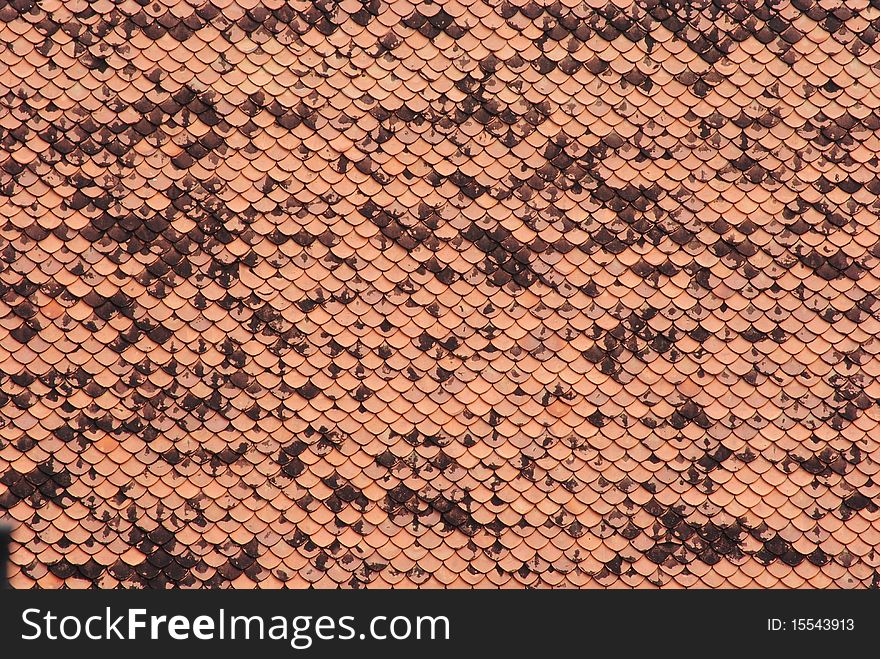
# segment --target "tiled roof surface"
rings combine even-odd
[[[447,587],[867,587],[880,585],[880,485],[875,481],[880,453],[880,178],[880,2],[807,0],[760,2],[387,2],[14,0],[0,2],[0,508],[17,521],[11,580],[15,586]]]

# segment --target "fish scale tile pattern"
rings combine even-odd
[[[864,588],[880,586],[880,220],[880,1],[521,1],[1,0],[0,19],[0,513],[17,521],[10,578],[15,587],[454,587],[596,587]]]

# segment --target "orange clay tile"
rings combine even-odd
[[[880,361],[880,159],[879,8],[866,2],[711,3],[705,10],[667,2],[271,2],[161,0],[150,3],[2,4],[0,17],[0,512],[16,524],[10,574],[15,587],[589,587],[862,588],[880,586]]]

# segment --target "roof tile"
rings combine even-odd
[[[875,130],[880,127],[875,8],[830,10],[811,0],[758,8],[736,3],[700,12],[654,3],[339,3],[274,7],[235,0],[159,1],[136,11],[101,2],[82,13],[51,3],[2,10],[0,141],[0,509],[18,522],[11,578],[17,587],[306,587],[876,587],[880,521],[877,426],[880,235]]]

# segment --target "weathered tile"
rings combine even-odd
[[[17,587],[641,587],[877,587],[880,501],[878,456],[880,227],[877,221],[880,9],[795,0],[768,8],[733,2],[696,10],[667,3],[485,2],[190,3],[165,0],[144,6],[9,3],[0,12],[0,507],[17,523],[10,578]]]

